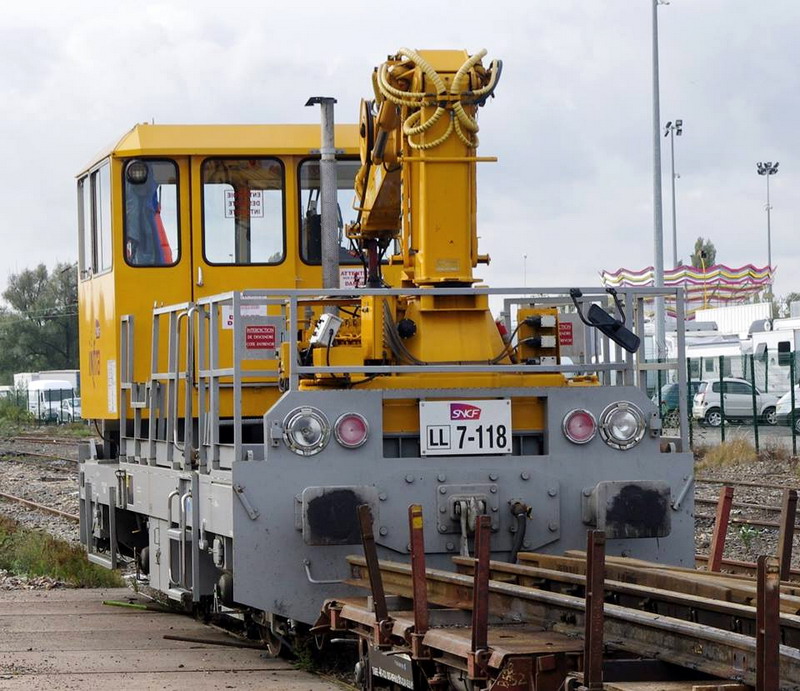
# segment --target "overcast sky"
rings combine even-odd
[[[504,71],[495,96],[480,113],[480,155],[500,157],[497,164],[481,164],[479,180],[479,231],[482,251],[492,254],[492,264],[475,272],[495,285],[523,285],[523,255],[527,255],[527,285],[556,286],[598,284],[600,270],[637,269],[653,264],[651,0],[528,0],[524,2],[276,2],[209,2],[203,0],[3,3],[0,25],[0,139],[5,162],[0,168],[1,223],[0,288],[9,274],[42,262],[74,261],[77,255],[74,175],[94,154],[137,123],[249,123],[318,122],[318,110],[303,107],[309,95],[337,97],[337,122],[356,122],[360,97],[370,95],[372,68],[399,47],[488,49],[490,58],[503,58]],[[800,139],[797,132],[800,95],[800,3],[783,0],[676,0],[659,7],[662,123],[683,117],[685,134],[676,141],[679,256],[687,260],[697,235],[713,239],[720,263],[767,265],[765,179],[756,174],[756,161],[780,161],[780,173],[771,179],[773,263],[778,267],[775,292],[800,291],[800,196]],[[669,139],[662,139],[666,266],[672,263]]]

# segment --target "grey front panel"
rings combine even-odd
[[[460,525],[449,515],[453,497],[473,495],[485,497],[486,512],[493,518],[492,558],[507,559],[513,543],[511,503],[518,500],[532,507],[523,549],[556,552],[584,548],[588,526],[584,521],[585,499],[601,481],[661,483],[673,501],[692,477],[692,455],[659,453],[659,438],[647,436],[628,452],[612,449],[598,437],[582,447],[568,442],[559,429],[564,414],[575,407],[589,407],[596,415],[608,404],[618,400],[633,401],[647,414],[653,407],[637,389],[625,387],[577,388],[515,389],[500,392],[468,390],[436,391],[435,399],[467,399],[497,396],[545,397],[548,422],[544,456],[456,456],[384,458],[382,433],[382,391],[288,392],[265,416],[265,430],[270,430],[297,406],[313,406],[323,411],[332,424],[341,413],[355,411],[367,418],[371,433],[367,443],[357,449],[344,449],[333,438],[321,452],[308,458],[294,454],[279,440],[266,446],[265,460],[233,463],[233,486],[239,486],[244,499],[233,502],[234,552],[234,594],[236,601],[304,621],[313,621],[324,598],[347,595],[348,589],[340,585],[310,583],[306,570],[315,581],[347,578],[345,556],[362,552],[346,530],[336,533],[346,537],[327,541],[310,535],[307,515],[311,500],[324,494],[324,488],[346,489],[374,504],[375,530],[381,559],[408,560],[407,507],[413,503],[423,504],[427,560],[430,567],[447,568],[459,548]],[[669,506],[669,534],[659,538],[609,539],[608,553],[693,566],[693,503],[689,497],[676,511]],[[339,493],[334,504],[349,513],[354,498]],[[419,390],[402,397],[419,398]],[[353,520],[341,514],[343,522]]]

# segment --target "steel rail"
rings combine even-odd
[[[775,483],[764,483],[749,481],[727,480],[720,480],[705,478],[695,478],[695,483],[702,484],[714,484],[740,486],[767,489],[778,489],[783,490],[797,488],[790,485],[782,485]]]
[[[782,524],[776,521],[772,521],[739,517],[732,517],[728,520],[733,524],[750,525],[779,529]],[[714,521],[716,517],[708,514],[695,514],[695,519]],[[795,525],[795,530],[800,531],[800,525]]]
[[[604,590],[614,604],[680,619],[690,619],[694,622],[722,630],[756,636],[756,607],[734,601],[718,599],[706,596],[607,578],[604,583]],[[502,582],[544,589],[550,592],[569,592],[577,588],[582,589],[586,587],[586,578],[584,574],[562,571],[519,564],[490,561],[491,578]],[[800,649],[800,615],[781,612],[779,619],[783,643]],[[471,574],[474,559],[465,557],[453,557],[460,573]],[[613,561],[606,566],[614,568]],[[724,582],[724,575],[718,578]]]
[[[604,604],[604,638],[606,645],[647,657],[651,657],[725,678],[737,680],[753,685],[756,680],[756,641],[752,637],[724,631],[708,626],[611,604]],[[584,627],[584,599],[491,580],[488,585],[491,614],[509,622],[524,622],[569,635],[582,636]],[[473,579],[462,574],[430,569],[427,574],[429,600],[437,605],[470,609]],[[412,592],[412,578],[410,565],[391,562],[380,562],[385,591],[408,598]],[[785,689],[800,689],[800,649],[780,645],[779,674],[781,680],[790,680]],[[352,556],[348,558],[354,578],[348,580],[348,584],[369,588],[364,558]]]
[[[31,501],[27,499],[6,493],[0,491],[0,499],[4,499],[13,502],[21,504],[37,510],[41,512],[57,516],[73,522],[79,522],[79,516],[71,514]]]

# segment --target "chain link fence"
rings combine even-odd
[[[77,391],[71,388],[67,389],[18,389],[4,392],[0,400],[0,406],[1,416],[7,419],[13,419],[39,425],[64,424],[81,421],[81,401]]]
[[[675,435],[684,409],[688,417],[690,446],[717,444],[735,436],[747,438],[757,450],[778,445],[783,446],[796,456],[800,424],[800,389],[798,385],[799,366],[796,352],[765,352],[761,354],[691,358],[687,358],[687,399],[684,406],[680,405],[677,382],[665,381],[665,372],[657,371],[648,383],[652,399],[660,411],[664,434]]]

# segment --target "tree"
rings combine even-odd
[[[709,238],[705,240],[701,237],[698,237],[694,246],[694,251],[690,257],[691,265],[695,268],[699,268],[708,267],[716,264],[716,250],[714,245]]]
[[[57,264],[50,273],[44,264],[10,275],[7,288],[2,295],[9,307],[0,309],[0,380],[11,381],[15,372],[54,369],[72,369],[78,367],[77,270],[77,265]]]

